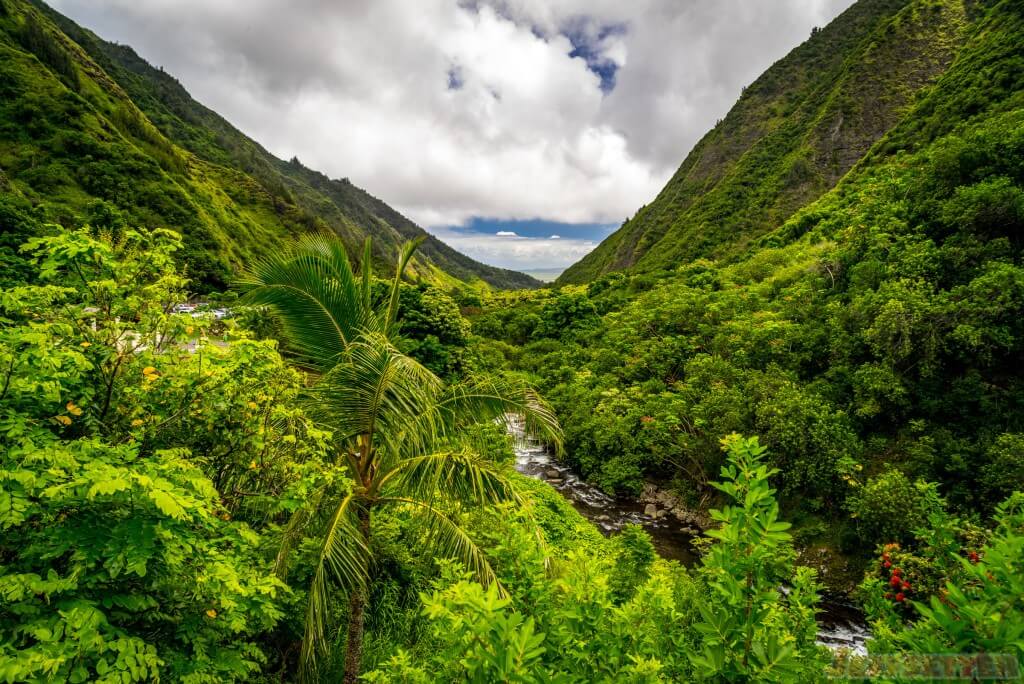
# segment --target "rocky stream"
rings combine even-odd
[[[709,523],[706,517],[677,505],[670,494],[649,485],[639,499],[614,498],[585,481],[567,465],[558,461],[547,445],[524,434],[521,424],[513,423],[512,430],[517,471],[526,475],[546,481],[563,495],[585,517],[592,522],[606,535],[613,534],[627,524],[640,524],[650,535],[657,552],[664,558],[678,561],[688,567],[699,561],[692,542]],[[860,611],[843,596],[824,595],[820,603],[818,641],[833,649],[846,648],[860,654],[866,653],[865,644],[870,634]]]

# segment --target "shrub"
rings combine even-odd
[[[986,453],[986,463],[981,469],[980,479],[988,497],[995,500],[1008,496],[1015,491],[1024,491],[1024,433],[1005,433],[1000,435],[988,449]]]
[[[904,473],[896,469],[890,469],[870,479],[846,501],[852,516],[857,520],[863,539],[883,540],[890,542],[908,542],[912,540],[914,531],[925,527],[932,515],[941,514],[944,510],[945,504],[935,485],[922,480],[910,481]]]
[[[1019,662],[1024,659],[1024,608],[1020,602],[1024,592],[1024,495],[1016,493],[996,509],[998,525],[989,543],[971,558],[960,558],[961,576],[946,583],[942,591],[916,606],[922,617],[909,629],[899,634],[894,641],[897,647],[918,653],[977,653],[1010,654]]]
[[[822,668],[821,654],[814,644],[816,629],[814,618],[817,590],[814,570],[807,568],[792,569],[795,558],[788,523],[778,520],[778,504],[767,480],[778,471],[763,464],[764,449],[755,438],[746,439],[734,434],[721,441],[729,459],[721,474],[722,481],[714,484],[731,502],[711,515],[721,526],[707,534],[716,541],[709,550],[699,571],[712,599],[697,603],[701,620],[694,625],[702,640],[689,656],[701,678],[725,681],[804,681]],[[778,589],[784,581],[792,588],[784,599]]]

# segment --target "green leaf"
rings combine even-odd
[[[118,478],[99,482],[90,487],[87,494],[88,498],[92,499],[99,495],[108,495],[129,489],[130,483],[126,480]]]
[[[160,511],[166,515],[177,520],[184,520],[188,517],[185,510],[171,494],[162,490],[155,489],[149,491],[148,495]]]

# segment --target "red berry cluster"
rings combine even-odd
[[[979,554],[975,551],[971,550],[968,554],[968,558],[972,564],[976,564],[979,562],[980,558]]]
[[[899,545],[895,543],[891,543],[885,545],[882,555],[882,568],[890,572],[889,585],[894,591],[884,593],[887,600],[894,600],[898,602],[905,602],[906,596],[912,589],[911,584],[902,577],[902,570],[898,567],[894,567],[890,555],[890,551],[894,551],[899,549]]]

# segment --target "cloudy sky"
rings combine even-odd
[[[244,0],[50,0],[56,8],[107,39],[131,45],[147,60],[176,76],[190,92],[281,158],[295,157],[333,177],[347,177],[464,252],[488,263],[519,269],[560,269],[575,261],[657,193],[692,146],[728,109],[746,84],[850,4],[850,0]]]

